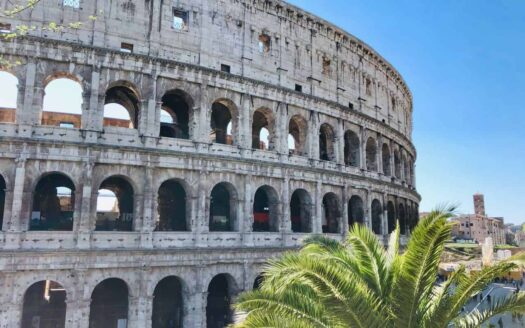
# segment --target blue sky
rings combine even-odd
[[[437,1],[379,0],[370,1],[342,0],[292,0],[291,2],[334,23],[369,44],[396,67],[406,80],[414,96],[414,139],[418,152],[416,177],[418,190],[423,198],[421,209],[426,211],[443,202],[460,203],[459,212],[473,213],[472,195],[477,192],[485,193],[486,210],[490,216],[504,216],[506,222],[520,223],[525,221],[525,108],[525,24],[525,0],[441,0]]]

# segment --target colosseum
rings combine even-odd
[[[0,17],[0,33],[9,33],[21,24],[29,27],[28,35],[0,43],[0,56],[18,65],[6,66],[1,72],[4,101],[0,113],[0,303],[0,327],[100,327],[104,328],[179,327],[223,327],[233,318],[229,303],[242,291],[257,288],[266,259],[297,248],[306,237],[319,233],[341,241],[353,223],[366,224],[385,243],[398,218],[405,243],[417,221],[420,197],[415,188],[414,164],[417,155],[412,140],[412,95],[398,71],[364,42],[321,18],[280,0],[179,0],[175,1],[133,0],[44,0],[13,18]],[[81,22],[80,28],[49,28],[50,21],[62,24]],[[9,7],[12,1],[0,0],[0,11]],[[68,99],[78,99],[76,105],[60,106]]]

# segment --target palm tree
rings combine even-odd
[[[322,237],[315,237],[306,241],[304,247],[298,252],[290,252],[275,260],[270,261],[265,269],[264,279],[260,289],[242,294],[237,301],[235,308],[238,314],[234,328],[269,327],[289,328],[328,327],[358,327],[362,328],[381,327],[417,328],[424,327],[478,327],[495,315],[507,312],[525,312],[525,292],[494,301],[488,309],[466,313],[461,310],[471,298],[481,292],[496,278],[504,275],[518,266],[510,261],[483,268],[480,272],[468,274],[463,266],[442,285],[436,284],[438,267],[445,243],[450,237],[453,224],[447,221],[452,215],[453,207],[434,211],[421,221],[414,230],[405,251],[401,254],[399,244],[399,225],[392,235],[386,250],[371,231],[365,227],[356,224],[350,231],[345,244]]]

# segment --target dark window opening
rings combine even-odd
[[[11,24],[7,23],[0,23],[0,33],[7,34],[7,33],[11,33]]]
[[[330,75],[331,71],[331,60],[328,58],[324,57],[323,60],[323,69],[322,71],[323,75]]]
[[[261,275],[258,275],[254,281],[253,288],[253,290],[259,290],[261,286],[264,281],[264,277],[261,273]]]
[[[295,84],[295,91],[298,92],[302,92],[303,90],[302,85],[298,84]]]
[[[323,233],[339,233],[339,223],[341,216],[341,212],[338,199],[336,195],[332,193],[327,193],[323,198],[322,204],[323,208],[322,229]]]
[[[383,174],[386,176],[390,176],[391,174],[390,160],[391,160],[390,154],[390,150],[387,144],[383,144],[382,149],[382,158]]]
[[[401,177],[401,162],[398,150],[394,151],[394,173],[396,178],[400,179]]]
[[[103,281],[96,286],[92,293],[91,298],[89,321],[89,327],[103,328],[126,327],[128,319],[128,288],[125,282],[117,278],[111,278]]]
[[[173,9],[173,13],[172,28],[179,31],[187,31],[189,26],[189,15],[187,11],[177,10],[179,9]]]
[[[234,231],[235,206],[236,202],[234,192],[232,187],[224,183],[220,183],[214,187],[211,193],[210,204],[209,231]]]
[[[133,44],[122,42],[121,45],[120,51],[126,53],[132,53],[134,48]]]
[[[252,131],[252,149],[271,150],[272,148],[270,132],[271,128],[271,122],[269,118],[271,117],[271,113],[266,110],[258,110],[253,114]]]
[[[191,101],[187,95],[180,91],[171,91],[162,96],[162,107],[160,121],[160,137],[185,139],[189,139],[190,135],[189,128]]]
[[[257,190],[254,197],[253,210],[253,231],[258,232],[273,232],[278,231],[278,196],[274,189],[268,186],[263,186]]]
[[[367,141],[366,148],[366,166],[368,171],[372,171],[377,172],[377,147],[376,142],[373,138],[369,138]]]
[[[319,135],[319,159],[327,161],[335,161],[335,151],[334,147],[335,137],[332,127],[328,124],[321,124]]]
[[[354,104],[350,102],[348,106],[350,110],[354,110]]]
[[[221,71],[226,73],[230,73],[231,71],[231,67],[229,65],[221,64]]]
[[[5,205],[6,189],[6,184],[4,179],[0,174],[0,229],[1,231],[3,226],[4,210]]]
[[[97,204],[97,217],[95,230],[99,231],[132,231],[134,218],[134,192],[131,184],[121,177],[111,177],[103,181],[98,191]]]
[[[307,233],[312,232],[311,221],[312,205],[312,201],[310,196],[306,190],[302,189],[297,189],[292,195],[290,206],[290,212],[292,227],[292,232]]]
[[[171,180],[163,183],[160,187],[158,193],[158,218],[156,224],[156,231],[186,231],[188,230],[186,201],[187,202],[185,189],[179,182]]]
[[[349,199],[348,218],[349,228],[350,228],[355,224],[363,224],[364,222],[364,208],[362,199],[358,196],[352,196],[350,200]]]
[[[375,199],[372,203],[371,209],[372,225],[372,229],[375,234],[381,235],[382,233],[382,221],[383,213],[382,206],[379,200]]]
[[[405,213],[405,208],[403,204],[399,204],[398,208],[399,208],[398,218],[400,226],[400,233],[401,235],[405,235],[407,231],[406,232],[407,225]]]
[[[65,327],[66,307],[66,291],[59,283],[48,280],[35,283],[28,288],[24,294],[22,314],[21,327],[25,328],[34,327],[47,327],[60,328]]]
[[[61,174],[54,173],[45,176],[37,183],[34,193],[33,200],[33,204],[29,229],[39,231],[71,231],[73,228],[73,221],[75,194],[75,188],[73,182],[67,177]]]
[[[396,226],[396,218],[395,207],[393,203],[389,201],[387,205],[387,216],[388,230],[388,234],[392,233],[395,230]]]
[[[229,283],[228,278],[225,274],[220,274],[212,279],[208,287],[208,291],[206,313],[207,328],[222,328],[227,326],[232,322],[233,316],[233,312],[231,308],[232,296],[233,296],[231,283]]]
[[[269,53],[271,49],[271,38],[270,36],[265,34],[261,34],[259,37],[259,42],[258,44],[260,53]]]
[[[360,166],[360,142],[359,138],[356,133],[350,130],[345,132],[344,139],[344,154],[345,164],[349,166],[358,167]]]
[[[220,103],[217,102],[212,105],[211,126],[210,141],[214,143],[233,145],[233,136],[231,135],[232,123],[232,115],[228,107]]]
[[[152,328],[179,328],[183,327],[183,316],[184,312],[183,308],[182,285],[179,278],[172,276],[163,279],[158,283],[154,291],[153,298]]]

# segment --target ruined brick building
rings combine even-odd
[[[241,0],[92,0],[45,0],[17,18],[0,20],[0,33],[6,33],[21,23],[37,27],[49,22],[84,22],[80,30],[33,30],[28,36],[0,44],[0,55],[23,63],[1,73],[14,81],[14,105],[0,110],[0,286],[0,327],[221,327],[232,318],[229,303],[237,293],[257,287],[264,260],[299,246],[304,238],[319,233],[341,241],[352,223],[364,224],[385,240],[399,218],[404,239],[417,222],[420,197],[416,191],[414,171],[416,151],[412,143],[412,96],[397,70],[364,42],[316,16],[281,1]],[[64,82],[72,84],[81,102],[63,112],[45,109],[51,89]],[[109,107],[125,113],[125,117],[108,116]],[[0,8],[6,8],[11,1],[0,0]]]

